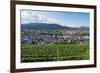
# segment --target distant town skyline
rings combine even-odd
[[[54,23],[64,26],[75,27],[79,27],[83,26],[88,27],[90,26],[90,14],[89,13],[77,12],[68,12],[54,11],[43,11],[29,10],[21,10],[21,24],[36,23]]]

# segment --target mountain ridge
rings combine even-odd
[[[89,30],[89,28],[84,26],[80,27],[72,27],[66,26],[62,26],[58,24],[52,23],[30,23],[26,24],[21,24],[21,29],[24,30],[28,29],[31,30],[31,29],[38,30],[79,30],[77,29],[82,30]]]

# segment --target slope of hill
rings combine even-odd
[[[21,29],[24,30],[28,29],[31,30],[31,29],[38,30],[79,30],[77,29],[82,30],[88,30],[90,28],[86,27],[88,28],[82,27],[78,28],[74,28],[66,26],[62,26],[57,24],[53,24],[52,22],[52,24],[48,23],[30,23],[28,24],[21,24]]]

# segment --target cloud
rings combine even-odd
[[[55,19],[51,18],[48,16],[45,15],[45,14],[35,11],[37,12],[33,11],[27,11],[23,10],[22,12],[21,10],[21,24],[34,23],[57,23],[57,21]]]

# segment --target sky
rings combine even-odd
[[[64,26],[77,27],[86,26],[84,27],[89,27],[90,21],[89,23],[90,18],[90,14],[85,12],[86,13],[80,12],[68,12],[54,11],[43,11],[29,10],[21,10],[21,24],[36,23],[54,23]]]

